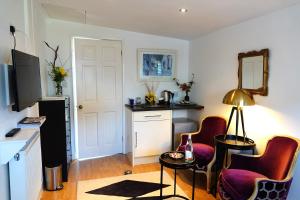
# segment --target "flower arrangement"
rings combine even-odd
[[[65,77],[69,75],[68,74],[64,68],[63,66],[54,66],[49,73],[50,76],[54,82],[63,82]]]
[[[173,78],[173,79],[176,83],[176,84],[182,91],[186,93],[185,99],[183,99],[187,102],[189,102],[189,98],[188,94],[191,90],[192,86],[194,83],[194,74],[192,74],[192,78],[191,81],[190,81],[186,83],[180,83],[178,79],[177,78]]]
[[[55,49],[48,44],[48,43],[44,41],[44,42],[48,48],[52,50],[54,53],[54,58],[53,62],[47,62],[50,67],[51,65],[51,70],[49,71],[49,75],[54,82],[55,82],[56,86],[56,94],[57,96],[61,96],[62,94],[62,83],[68,75],[68,73],[62,65],[63,65],[60,59],[58,53],[59,47],[58,45]],[[57,66],[56,63],[58,57],[61,65],[62,66]]]
[[[147,89],[147,94],[145,95],[145,99],[146,103],[151,104],[149,105],[154,105],[157,99],[156,92],[156,91],[158,87],[159,83],[155,85],[154,86],[153,81],[150,87],[149,83],[146,82],[145,85]]]

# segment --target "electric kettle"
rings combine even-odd
[[[165,90],[163,91],[162,92],[162,97],[164,98],[164,102],[167,104],[170,104],[172,97],[173,99],[174,93],[170,92],[172,91]]]

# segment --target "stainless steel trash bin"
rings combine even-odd
[[[62,165],[58,165],[60,166],[52,167],[45,167],[45,182],[46,190],[52,191],[59,190],[63,188],[62,179]]]

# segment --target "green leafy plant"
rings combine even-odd
[[[51,78],[56,84],[56,95],[62,95],[62,83],[68,75],[68,73],[65,69],[61,61],[60,60],[61,66],[57,66],[56,64],[57,60],[59,57],[58,53],[59,47],[58,45],[56,48],[51,47],[45,40],[44,42],[48,48],[54,52],[54,55],[53,62],[46,61],[51,68],[49,72],[49,75]]]

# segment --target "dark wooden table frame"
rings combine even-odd
[[[164,156],[170,152],[165,152],[167,153],[162,154],[159,159],[161,165],[160,184],[160,199],[162,200],[163,198],[163,167],[174,169],[174,191],[173,195],[169,195],[166,197],[178,197],[186,200],[190,200],[189,199],[183,196],[179,195],[176,194],[176,173],[178,169],[184,169],[182,170],[191,169],[193,170],[193,177],[192,196],[192,200],[194,200],[195,187],[196,169],[195,158],[192,162],[188,163],[173,163],[167,162],[164,160]]]

